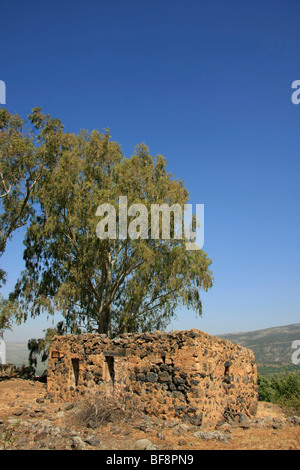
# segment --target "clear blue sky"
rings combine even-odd
[[[190,193],[192,204],[205,204],[205,238],[204,249],[212,259],[215,284],[211,292],[203,294],[203,317],[198,319],[193,312],[181,311],[171,327],[177,329],[198,328],[211,334],[251,330],[299,322],[300,302],[300,232],[299,209],[300,107],[291,103],[292,81],[300,79],[300,2],[296,0],[241,0],[190,1],[165,0],[56,1],[2,0],[0,8],[0,79],[5,81],[7,89],[7,110],[27,116],[33,106],[42,106],[45,112],[61,119],[68,131],[77,132],[83,128],[88,130],[110,128],[112,138],[120,143],[126,156],[130,156],[138,143],[145,142],[153,155],[160,153],[167,158],[169,169],[175,176],[183,179]],[[6,295],[13,287],[23,266],[21,233],[15,235],[2,259],[2,267],[8,271],[8,282],[1,294]],[[45,325],[45,318],[29,322],[4,336],[7,341],[22,341],[39,335]]]

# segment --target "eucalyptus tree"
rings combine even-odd
[[[136,224],[136,237],[125,236],[119,232],[119,216],[118,212],[120,197],[126,196],[129,205],[142,204],[150,214],[152,204],[185,205],[189,200],[189,194],[183,182],[167,172],[167,163],[163,156],[152,157],[146,145],[138,145],[130,158],[123,156],[119,143],[112,141],[108,130],[87,132],[83,130],[77,134],[62,131],[61,123],[55,128],[44,124],[49,121],[39,109],[31,119],[37,125],[42,125],[43,143],[41,149],[47,149],[46,154],[52,163],[39,176],[33,191],[36,210],[31,216],[24,240],[25,248],[24,252],[25,268],[9,299],[18,305],[18,312],[26,319],[29,311],[33,317],[43,313],[54,314],[58,312],[64,317],[66,328],[105,333],[112,336],[124,332],[142,331],[165,328],[181,304],[202,314],[200,291],[212,288],[213,280],[210,269],[211,261],[202,250],[187,250],[184,239],[177,239],[172,228],[170,239],[152,239],[149,219],[149,237],[139,236],[138,217],[128,215],[128,223]],[[100,219],[97,210],[101,204],[108,204],[116,209],[116,233],[114,237],[98,238],[97,229]]]

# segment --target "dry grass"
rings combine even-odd
[[[109,423],[119,424],[122,422],[127,422],[135,419],[141,415],[137,401],[133,396],[127,393],[124,393],[116,395],[107,395],[100,398],[94,398],[81,401],[76,408],[76,414],[74,418],[75,421],[82,426],[91,427],[95,427],[104,426]]]

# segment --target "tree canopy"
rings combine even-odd
[[[136,225],[137,238],[120,237],[101,239],[95,234],[99,218],[96,214],[99,204],[107,203],[118,209],[120,196],[126,196],[129,204],[143,204],[151,214],[150,204],[186,204],[190,198],[183,182],[166,171],[167,163],[163,156],[152,157],[145,143],[138,145],[130,159],[123,155],[119,144],[111,140],[110,130],[74,133],[64,132],[61,122],[44,115],[40,108],[36,108],[29,117],[36,135],[24,138],[21,154],[30,155],[33,160],[29,171],[30,185],[23,175],[24,189],[30,188],[29,204],[19,223],[27,223],[24,254],[25,268],[9,298],[25,321],[30,313],[34,317],[43,313],[53,314],[57,312],[62,314],[70,331],[96,331],[114,336],[120,333],[164,328],[175,314],[177,307],[183,305],[202,314],[200,291],[212,288],[213,280],[210,269],[211,261],[202,250],[187,250],[183,239],[152,239],[149,226],[149,238],[141,238],[138,233],[138,219],[132,216],[127,221]],[[19,197],[17,205],[5,208],[4,213],[17,214],[25,196]]]

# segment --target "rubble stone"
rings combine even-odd
[[[218,423],[233,421],[239,422],[240,416],[247,418],[255,416],[258,402],[257,371],[255,357],[252,351],[223,339],[211,336],[198,330],[187,331],[142,333],[125,334],[113,339],[97,334],[57,336],[53,339],[50,350],[47,373],[47,388],[48,396],[56,401],[71,401],[106,394],[120,395],[131,394],[137,398],[142,410],[147,414],[169,420],[178,418],[189,425],[215,428]]]

